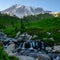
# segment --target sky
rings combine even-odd
[[[4,10],[16,4],[26,5],[26,6],[39,7],[44,9],[45,10],[56,12],[60,12],[60,0],[0,0],[0,11]]]

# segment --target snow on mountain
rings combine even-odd
[[[20,18],[25,17],[23,16],[34,15],[42,13],[48,13],[46,12],[50,13],[47,11],[48,12],[45,11],[41,8],[35,8],[22,5],[18,4],[14,5],[11,7],[5,10],[1,11],[1,13],[6,14],[8,14],[12,16],[15,15]]]

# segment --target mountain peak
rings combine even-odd
[[[21,8],[20,7],[25,5],[18,4],[13,5],[17,8]]]
[[[26,16],[30,15],[34,15],[42,13],[48,13],[42,9],[44,8],[37,8],[29,7],[24,5],[18,4],[16,4],[7,9],[1,12],[4,14],[8,14],[13,16],[14,15],[15,15],[20,18]]]

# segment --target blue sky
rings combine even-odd
[[[36,7],[40,7],[44,9],[45,10],[56,12],[60,12],[60,0],[0,0],[0,11],[5,9],[13,5],[18,4],[29,6]]]

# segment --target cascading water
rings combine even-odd
[[[44,50],[44,43],[45,42],[41,41],[41,50]]]
[[[38,46],[38,42],[36,42],[36,46]]]
[[[30,42],[30,48],[28,49],[33,50],[33,44],[34,43]]]
[[[27,42],[24,42],[22,46],[22,49],[25,49],[25,43]]]
[[[20,43],[20,48],[22,48],[22,44],[24,43]]]
[[[19,47],[22,49],[30,49],[28,50],[38,49],[39,47],[39,42],[37,41],[29,41],[27,42],[26,40],[25,42],[21,42]],[[43,40],[42,42],[41,40],[41,50],[43,51],[45,47],[44,44]]]
[[[35,43],[36,42],[32,41],[33,47],[35,47]]]

